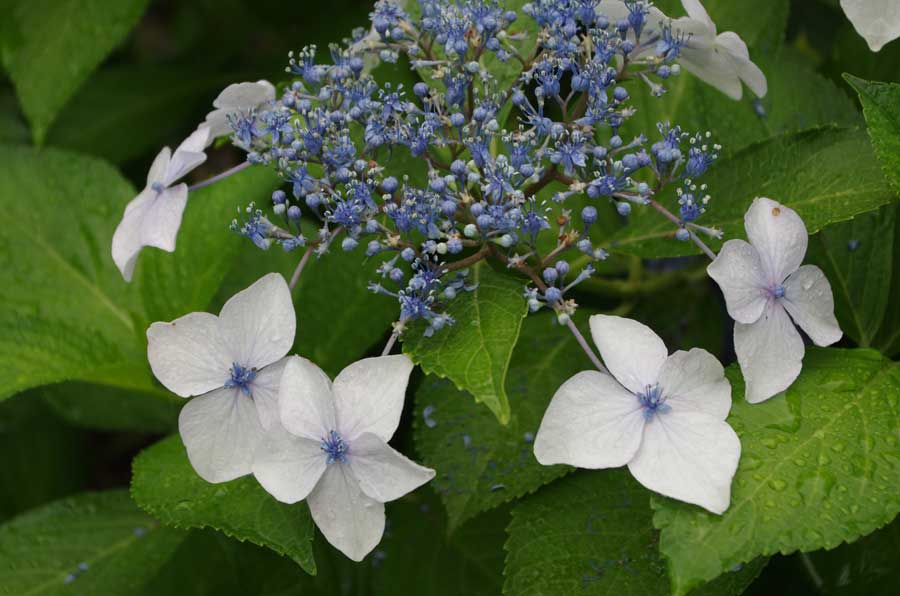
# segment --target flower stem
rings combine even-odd
[[[251,163],[249,161],[245,161],[229,169],[206,180],[200,182],[189,187],[189,192],[194,191],[217,182],[234,174],[246,168],[250,167]]]
[[[293,290],[297,284],[301,274],[313,251],[315,247],[313,246],[309,246],[304,253],[301,258],[291,277],[289,284],[289,288]]]
[[[395,329],[389,338],[382,351],[381,356],[387,356],[390,352],[400,335],[399,330]]]
[[[570,318],[566,320],[566,324],[579,344],[597,369],[604,374],[610,374],[608,370],[593,351],[583,336]]]
[[[670,212],[669,210],[656,201],[651,199],[650,204],[655,209],[671,221],[680,227],[683,227],[681,220]],[[715,260],[717,254],[709,248],[693,231],[688,230],[691,239],[711,260]]]

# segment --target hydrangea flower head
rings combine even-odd
[[[795,211],[768,198],[756,198],[745,216],[745,227],[749,242],[736,239],[727,241],[714,262],[709,265],[708,273],[722,289],[729,314],[735,321],[735,349],[746,384],[746,398],[751,403],[761,402],[786,389],[799,375],[805,350],[803,340],[794,325],[799,325],[818,346],[828,346],[838,341],[842,334],[834,314],[834,301],[830,285],[822,270],[813,265],[801,265],[807,251],[808,235],[804,223]]]
[[[153,323],[147,331],[149,362],[155,376],[166,388],[182,397],[196,396],[183,407],[179,416],[179,431],[191,464],[201,477],[212,483],[224,482],[248,474],[254,453],[266,430],[278,425],[277,395],[285,357],[293,343],[296,325],[295,313],[287,284],[281,275],[272,273],[265,276],[227,301],[218,316],[200,312],[188,314],[173,321]]]
[[[127,205],[123,217],[114,234],[112,242],[112,258],[127,282],[131,280],[138,255],[144,246],[152,246],[170,252],[175,250],[177,233],[180,226],[188,195],[188,186],[184,183],[171,186],[206,160],[205,149],[210,131],[202,125],[179,145],[174,154],[167,146],[161,150],[151,166],[144,190]]]
[[[679,351],[669,355],[663,342],[652,330],[637,321],[614,316],[596,315],[589,320],[593,339],[611,375],[595,371],[583,371],[570,378],[558,389],[546,411],[534,443],[535,457],[543,465],[564,464],[591,469],[613,468],[628,465],[630,472],[645,487],[667,496],[701,506],[714,513],[722,514],[729,507],[731,482],[742,450],[737,435],[725,421],[731,406],[731,387],[718,360],[703,349]]]
[[[380,542],[385,526],[384,503],[397,499],[432,479],[435,472],[412,462],[387,444],[399,425],[408,379],[414,365],[404,354],[361,359],[342,370],[332,383],[324,372],[313,363],[301,357],[291,357],[285,365],[279,394],[280,418],[283,428],[275,427],[267,436],[252,465],[252,471],[262,486],[279,501],[292,504],[306,498],[314,521],[329,542],[354,561],[360,561]]]

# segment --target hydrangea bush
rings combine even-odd
[[[650,594],[742,594],[776,553],[797,553],[816,591],[833,581],[808,553],[877,539],[899,511],[900,370],[897,366],[896,192],[900,187],[900,89],[846,75],[862,102],[867,134],[856,109],[781,42],[787,3],[772,0],[772,10],[640,0],[377,0],[366,24],[326,50],[311,44],[289,54],[283,80],[235,82],[221,90],[207,115],[176,148],[159,150],[137,194],[103,162],[60,151],[10,150],[0,194],[37,199],[62,187],[84,202],[48,213],[26,200],[9,201],[12,215],[34,232],[36,251],[7,259],[8,395],[28,389],[57,417],[88,427],[174,432],[134,458],[130,495],[107,490],[53,503],[0,525],[0,550],[10,562],[0,573],[15,594],[43,588],[116,594],[160,591],[203,573],[190,553],[223,535],[276,552],[224,542],[223,558],[259,557],[279,581],[255,585],[245,593],[296,593]],[[889,22],[874,25],[869,7],[840,2],[873,51],[896,35]],[[99,180],[116,205],[99,210],[80,181]],[[26,88],[14,59],[8,69],[26,108]],[[45,134],[40,113],[28,111],[39,144]],[[40,546],[72,534],[72,547]],[[718,12],[737,30],[719,32]],[[236,165],[211,165],[238,152]],[[37,162],[47,178],[27,178]]]

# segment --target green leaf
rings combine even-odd
[[[73,594],[89,596],[100,594],[133,594],[163,565],[185,537],[185,533],[161,527],[132,503],[126,490],[97,493],[87,493],[62,500],[29,512],[0,527],[0,594],[16,595]]]
[[[822,593],[839,596],[855,596],[861,594],[868,596],[892,596],[900,592],[900,572],[896,564],[896,556],[900,549],[900,519],[896,519],[891,524],[850,544],[843,544],[832,550],[817,551],[809,555],[810,562],[818,576]]]
[[[136,194],[130,184],[105,162],[66,151],[0,146],[0,205],[12,223],[0,232],[0,297],[5,307],[0,313],[0,355],[8,364],[0,373],[0,399],[32,387],[68,380],[84,381],[120,389],[137,390],[169,412],[179,400],[161,389],[153,379],[146,361],[145,327],[153,320],[168,320],[194,310],[204,310],[230,267],[240,239],[226,229],[234,203],[252,200],[274,188],[275,175],[258,167],[193,193],[184,217],[176,254],[149,249],[140,258],[136,282],[125,283],[110,257],[111,237],[127,202]]]
[[[9,20],[0,47],[0,58],[14,84],[24,112],[31,124],[35,143],[42,144],[48,128],[61,109],[97,66],[124,38],[140,18],[147,4],[147,0],[13,0],[12,5],[4,10],[4,20]]]
[[[4,89],[0,90],[0,143],[9,144],[26,144],[30,143],[30,134],[27,125],[22,118],[17,106],[16,99],[11,90]]]
[[[900,496],[896,489],[900,480],[897,446],[900,435],[900,367],[871,350],[809,349],[800,378],[783,394],[755,406],[743,400],[744,385],[736,366],[727,369],[735,400],[728,421],[742,440],[741,460],[733,482],[730,508],[720,517],[699,508],[662,497],[654,497],[654,525],[661,530],[660,550],[668,558],[673,590],[677,596],[735,566],[765,555],[832,548],[866,534],[889,522],[900,510]]]
[[[237,75],[197,74],[198,68],[130,65],[104,67],[92,76],[90,84],[81,89],[66,106],[47,134],[47,144],[79,151],[106,159],[113,163],[120,164],[156,152],[164,145],[196,126],[199,117],[211,108],[212,101],[220,90],[235,80],[240,80]]]
[[[180,438],[176,435],[163,440],[140,453],[134,460],[131,493],[138,505],[166,525],[182,528],[213,528],[230,536],[264,546],[289,557],[309,573],[314,574],[316,569],[311,546],[314,531],[312,520],[305,502],[291,506],[280,503],[268,494],[251,475],[230,482],[217,484],[208,483],[197,475],[191,466]]]
[[[404,338],[403,351],[427,373],[450,379],[458,388],[472,394],[477,402],[485,404],[503,425],[510,421],[510,407],[505,385],[511,357],[518,338],[522,322],[527,310],[522,294],[523,281],[494,271],[482,261],[470,268],[467,284],[477,285],[473,291],[462,291],[448,306],[446,312],[457,322],[434,333],[433,337],[425,337],[416,325]]]
[[[185,402],[181,399],[168,398],[160,392],[149,392],[138,390],[127,390],[100,385],[77,382],[68,382],[42,387],[34,390],[58,417],[75,426],[95,430],[148,432],[167,434],[176,430],[179,411]]]
[[[867,138],[860,130],[824,128],[778,137],[753,145],[718,163],[704,178],[714,196],[706,213],[699,223],[721,229],[725,239],[744,237],[743,218],[753,199],[760,196],[772,198],[796,210],[804,220],[809,233],[814,233],[826,225],[851,219],[855,215],[873,210],[894,200],[894,195],[880,171]],[[647,257],[680,256],[700,253],[694,243],[674,241],[675,226],[650,207],[635,207],[629,224],[612,239],[609,250]],[[673,193],[657,198],[672,211],[677,211],[677,200]],[[712,240],[708,243],[715,249],[721,242]]]
[[[887,309],[883,320],[881,329],[874,341],[873,345],[890,358],[896,358],[900,351],[900,309],[895,307],[900,301],[900,274],[895,270],[900,262],[900,218],[897,214],[898,206],[894,204],[891,208],[895,211],[894,218],[896,223],[893,235],[893,253],[892,260],[894,264],[894,270],[891,277],[891,283]]]
[[[447,510],[451,529],[479,513],[531,492],[569,471],[565,466],[541,466],[533,456],[532,442],[551,398],[562,383],[577,372],[591,368],[591,363],[571,335],[555,323],[552,316],[533,315],[525,324],[521,339],[513,355],[507,388],[511,397],[511,415],[507,425],[501,427],[491,414],[471,401],[465,393],[454,388],[450,382],[429,376],[416,391],[414,435],[417,452],[421,454],[424,463],[436,470],[437,475],[431,484],[440,496]],[[588,314],[581,309],[577,318]]]
[[[900,84],[865,81],[848,74],[844,77],[858,92],[871,139],[884,173],[896,191],[900,193]]]
[[[78,491],[84,487],[88,480],[87,451],[84,433],[63,423],[39,396],[21,395],[15,398],[0,403],[0,461],[3,467],[3,482],[0,486],[0,521],[37,506]]]
[[[842,330],[861,347],[871,347],[880,328],[886,312],[894,265],[893,254],[896,209],[893,205],[873,212],[863,214],[850,221],[826,227],[810,239],[807,261],[821,267],[830,281],[835,299],[835,312]]]
[[[548,596],[560,594],[582,594],[586,596],[637,596],[670,594],[665,564],[658,550],[658,532],[653,528],[649,492],[633,479],[627,469],[582,471],[561,480],[520,501],[514,508],[505,548],[508,553],[503,594],[510,596]],[[740,594],[760,572],[767,562],[761,558],[698,589],[693,595],[726,596]]]

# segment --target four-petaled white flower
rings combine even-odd
[[[180,226],[188,195],[188,186],[184,183],[171,186],[206,160],[205,149],[210,132],[205,126],[201,126],[179,145],[173,154],[168,146],[158,154],[150,168],[145,189],[127,205],[122,219],[115,231],[112,242],[112,257],[126,281],[131,281],[137,258],[143,246],[151,246],[170,252],[175,250],[177,233]]]
[[[234,116],[247,115],[253,110],[267,105],[275,99],[275,87],[269,82],[265,80],[260,80],[256,82],[246,82],[231,84],[222,91],[213,102],[215,109],[208,114],[203,125],[210,129],[209,144],[216,138],[233,134],[233,129],[227,117]]]
[[[403,354],[365,359],[355,362],[340,372],[333,382],[313,363],[300,357],[291,357],[285,365],[279,395],[280,418],[284,428],[272,428],[256,455],[251,469],[260,484],[279,501],[292,504],[306,498],[314,521],[329,542],[354,561],[361,561],[380,541],[385,527],[384,503],[399,498],[432,479],[435,471],[414,463],[387,445],[399,423],[412,362]]]
[[[678,42],[679,48],[677,62],[688,71],[733,99],[738,100],[743,96],[742,80],[758,98],[767,94],[767,81],[765,75],[750,59],[747,46],[737,33],[729,31],[719,34],[715,24],[699,0],[681,0],[689,16],[672,20],[652,5],[645,18],[647,30],[653,29],[657,40],[662,39],[663,32],[668,40]],[[602,0],[596,11],[615,21],[628,18],[632,8],[623,0]],[[645,57],[658,51],[658,46],[645,43],[631,58]]]
[[[744,222],[749,243],[742,240],[730,240],[725,243],[717,258],[708,268],[708,273],[719,285],[724,295],[728,312],[735,321],[734,340],[735,349],[746,384],[746,399],[752,403],[761,402],[788,388],[800,373],[805,350],[803,340],[793,323],[799,325],[817,346],[825,346],[835,343],[843,336],[834,314],[834,302],[831,287],[823,272],[814,265],[801,265],[807,250],[808,236],[804,223],[795,211],[768,198],[756,198],[745,215]]]
[[[900,3],[896,0],[840,0],[841,7],[857,31],[866,41],[872,52],[878,52],[886,44],[900,37]]]
[[[224,482],[250,473],[253,455],[266,430],[278,426],[278,387],[286,356],[293,343],[297,323],[288,285],[281,275],[272,273],[265,276],[227,301],[218,316],[200,312],[192,313],[170,322],[154,322],[147,331],[149,361],[155,377],[171,391],[182,397],[197,396],[182,408],[179,418],[179,431],[191,464],[201,477],[212,483]]]
[[[719,515],[729,507],[731,480],[737,468],[741,447],[738,437],[725,420],[731,406],[731,388],[717,359],[703,349],[676,352],[669,356],[663,341],[650,329],[637,321],[613,316],[595,315],[589,320],[593,339],[612,376],[595,371],[583,371],[568,380],[558,389],[545,413],[534,443],[535,457],[543,465],[564,464],[591,469],[620,467],[627,464],[632,475],[645,487],[667,496],[703,507]]]

